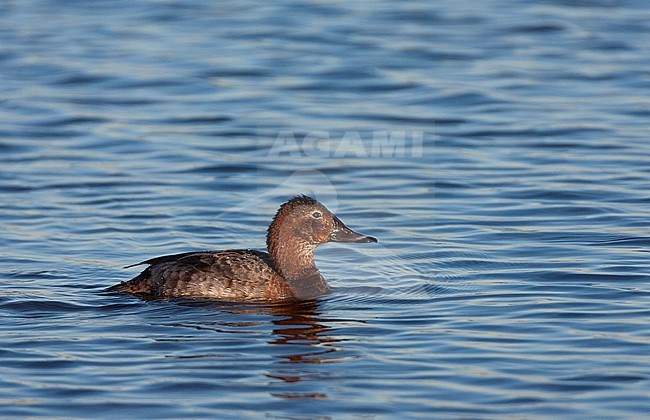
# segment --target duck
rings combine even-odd
[[[312,300],[329,292],[330,287],[315,265],[314,252],[318,246],[330,242],[377,243],[378,239],[354,231],[346,226],[339,218],[313,197],[301,195],[292,198],[280,206],[267,230],[266,243],[268,252],[246,249],[203,251],[189,252],[157,257],[124,267],[129,268],[141,265],[149,265],[140,274],[128,281],[123,282],[106,289],[110,292],[123,292],[147,298],[201,298],[228,301],[261,301]]]

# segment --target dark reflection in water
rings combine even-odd
[[[327,375],[302,365],[308,365],[348,361],[355,356],[339,356],[335,353],[345,350],[339,345],[347,340],[334,336],[335,329],[328,324],[336,321],[323,319],[319,310],[320,301],[310,301],[264,304],[247,304],[201,301],[191,301],[182,300],[173,302],[183,306],[187,306],[221,314],[228,313],[239,319],[263,316],[263,321],[232,321],[228,320],[211,322],[175,324],[179,327],[189,327],[202,331],[212,331],[219,334],[232,334],[245,336],[254,331],[265,330],[265,326],[270,328],[271,337],[263,342],[274,348],[268,350],[260,349],[256,350],[263,354],[268,353],[273,355],[273,361],[263,375],[272,380],[290,384],[302,381],[315,381]],[[271,392],[272,397],[288,399],[326,399],[328,394],[320,392]],[[195,358],[215,358],[220,356],[213,353],[178,357],[182,359]]]
[[[267,342],[272,345],[281,345],[285,346],[286,351],[276,356],[280,365],[293,364],[305,364],[334,363],[343,361],[334,355],[340,348],[336,345],[343,340],[335,338],[331,335],[332,328],[325,324],[325,320],[319,317],[317,302],[305,302],[300,304],[289,305],[273,308],[272,312],[274,317],[272,323],[279,328],[273,328],[274,339]],[[290,383],[294,383],[306,380],[312,381],[317,380],[322,374],[307,367],[290,369],[285,366],[274,366],[264,376]],[[321,392],[273,392],[273,396],[286,399],[326,399],[328,395]]]
[[[269,344],[296,346],[296,350],[301,350],[294,354],[288,354],[280,357],[289,363],[321,363],[325,361],[335,361],[327,356],[331,353],[336,352],[337,348],[334,344],[341,341],[328,335],[332,328],[324,324],[317,311],[317,303],[312,301],[296,304],[279,306],[272,309],[274,319],[272,323],[279,328],[274,328],[273,332],[276,338],[269,341]],[[307,348],[311,351],[303,351]]]

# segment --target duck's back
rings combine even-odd
[[[112,287],[108,290],[157,297],[200,297],[229,300],[265,300],[284,299],[293,297],[291,290],[286,282],[273,268],[270,258],[267,253],[251,250],[231,250],[227,251],[210,251],[185,253],[154,258],[140,263],[151,265],[140,274],[131,280]]]

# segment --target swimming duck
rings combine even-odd
[[[357,233],[349,228],[335,215],[315,199],[302,195],[293,198],[281,205],[268,229],[266,242],[268,253],[248,249],[192,252],[157,257],[126,267],[128,268],[143,264],[150,265],[133,279],[110,287],[108,291],[122,292],[151,297],[177,297],[206,298],[231,301],[246,301],[298,299],[313,299],[328,292],[330,288],[315,265],[313,252],[319,245],[329,242],[347,242],[364,243],[377,242],[376,238]]]

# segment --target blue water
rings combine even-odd
[[[286,418],[479,418],[506,417],[639,418],[650,412],[650,72],[650,7],[646,1],[563,1],[195,2],[180,0],[173,2],[135,1],[88,2],[54,1],[4,2],[0,4],[0,409],[1,417],[206,418],[259,417]],[[317,250],[317,264],[334,290],[320,300],[297,305],[250,305],[200,301],[144,301],[102,290],[139,272],[120,267],[155,256],[200,249],[263,248],[265,229],[280,204],[300,192],[316,196],[352,228],[380,239],[378,244],[328,244]]]

